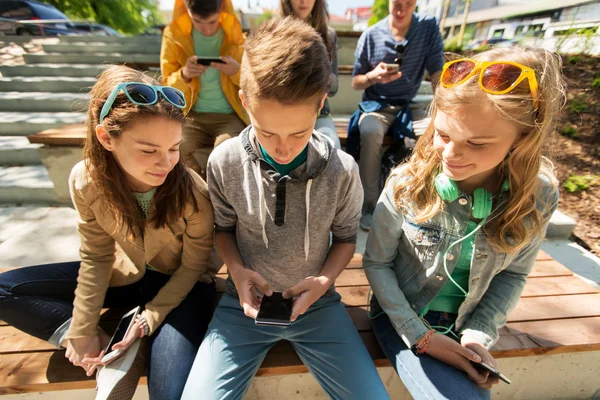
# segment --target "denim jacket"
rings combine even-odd
[[[429,329],[418,315],[437,295],[448,280],[443,264],[443,256],[450,244],[464,236],[471,213],[472,197],[463,194],[430,220],[419,224],[415,223],[410,212],[404,215],[399,212],[394,200],[394,186],[403,171],[397,169],[390,178],[376,206],[363,260],[363,265],[376,299],[372,299],[370,316],[374,317],[384,311],[389,317],[397,333],[410,349]],[[536,207],[543,214],[541,234],[514,255],[494,250],[482,231],[478,231],[475,238],[470,275],[468,295],[458,310],[455,329],[460,334],[467,334],[489,350],[498,339],[498,328],[504,325],[511,310],[516,306],[528,275],[533,267],[551,216],[558,204],[558,190],[553,178],[540,174]],[[446,257],[448,273],[452,273],[461,250],[461,243],[453,247]],[[494,203],[494,209],[508,200],[508,193],[503,193]]]

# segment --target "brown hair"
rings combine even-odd
[[[184,0],[185,5],[188,10],[193,14],[198,16],[202,18],[207,18],[213,15],[213,14],[220,13],[222,5],[222,0]]]
[[[282,104],[314,103],[318,107],[322,98],[327,92],[331,76],[331,64],[328,57],[327,50],[320,35],[309,25],[293,17],[287,17],[283,19],[275,18],[262,24],[246,42],[241,69],[240,86],[245,96],[246,101],[249,106],[256,100],[274,100]]]
[[[501,213],[491,217],[483,227],[490,244],[497,250],[514,254],[541,233],[542,214],[537,210],[536,203],[540,172],[556,185],[552,164],[543,154],[544,144],[555,131],[557,117],[565,101],[565,86],[561,71],[561,57],[544,49],[514,47],[493,49],[476,55],[473,59],[488,61],[496,60],[518,62],[533,69],[539,86],[539,110],[534,110],[529,84],[525,79],[515,90],[503,95],[485,94],[478,85],[479,72],[463,84],[452,88],[437,87],[432,105],[432,121],[418,142],[404,172],[408,179],[398,179],[395,188],[396,205],[406,212],[409,208],[414,210],[416,222],[423,222],[430,219],[444,208],[444,203],[435,189],[434,179],[441,167],[441,161],[432,146],[435,134],[434,121],[438,109],[450,114],[457,106],[490,100],[495,112],[516,124],[521,134],[503,162],[497,166],[500,180],[509,180],[510,194],[508,202]]]
[[[315,0],[308,22],[321,36],[325,44],[331,60],[334,50],[335,52],[334,45],[331,41],[328,34],[328,23],[329,17],[326,0]],[[293,6],[292,8],[291,0],[280,0],[279,17],[284,18],[288,16],[294,16]]]
[[[139,71],[123,66],[109,66],[99,77],[97,82],[91,89],[91,98],[88,110],[87,137],[84,146],[84,158],[87,172],[94,187],[100,194],[106,208],[114,217],[117,222],[116,231],[123,224],[128,228],[129,234],[135,237],[143,232],[146,222],[155,228],[160,228],[182,216],[186,204],[194,198],[192,178],[180,159],[176,166],[169,173],[164,183],[157,189],[152,201],[157,211],[148,215],[148,219],[144,220],[136,200],[129,186],[124,172],[119,166],[112,153],[104,148],[97,138],[95,129],[99,122],[99,114],[106,100],[117,85],[126,82],[138,82],[154,85],[160,85],[157,81]],[[174,106],[159,95],[159,101],[151,106],[137,106],[130,102],[122,90],[116,98],[108,114],[104,119],[102,124],[111,137],[117,138],[136,121],[151,118],[165,118],[184,123],[184,115],[182,110]],[[192,201],[197,211],[196,201]]]

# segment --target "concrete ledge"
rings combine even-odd
[[[576,225],[576,221],[571,218],[560,211],[556,210],[552,216],[547,230],[546,237],[554,239],[569,239]]]

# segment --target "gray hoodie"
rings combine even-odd
[[[243,261],[246,267],[259,273],[269,284],[272,291],[282,291],[294,285],[306,277],[319,275],[330,248],[330,233],[333,243],[355,243],[363,198],[363,192],[357,165],[351,156],[334,148],[329,139],[314,131],[309,141],[307,161],[287,176],[282,176],[262,158],[254,130],[249,126],[237,137],[226,141],[214,150],[208,159],[207,178],[210,196],[214,209],[216,231],[236,232],[237,244]],[[228,280],[228,290],[235,292],[233,285]]]

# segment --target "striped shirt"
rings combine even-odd
[[[410,101],[416,96],[426,69],[431,74],[441,71],[444,63],[443,48],[443,41],[435,18],[421,15],[414,13],[408,33],[405,38],[407,42],[401,67],[402,77],[395,81],[385,84],[376,84],[369,87],[363,92],[363,100],[375,100],[386,101],[401,100]],[[355,63],[353,69],[353,76],[364,74],[374,69],[380,62],[393,63],[397,55],[394,46],[398,43],[394,38],[390,29],[388,16],[365,31],[361,36],[358,42],[355,54]]]

